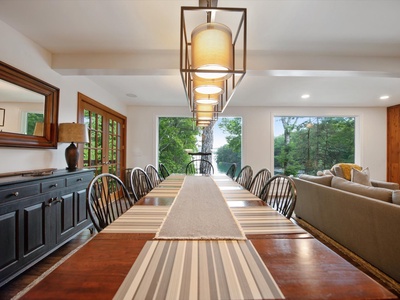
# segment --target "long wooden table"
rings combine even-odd
[[[263,202],[238,186],[234,187],[222,177],[215,176],[220,180],[219,186],[233,212],[244,229],[246,236],[252,243],[286,299],[397,299],[397,297],[332,251],[309,234],[299,229],[287,233],[278,226],[276,232],[268,232],[269,228],[274,228],[273,224],[258,225],[255,227],[248,225],[245,217],[241,217],[244,209],[253,209],[263,206]],[[24,295],[22,299],[112,299],[115,295],[148,240],[152,240],[155,235],[154,229],[151,225],[149,230],[138,232],[115,233],[106,229],[92,239],[78,251]],[[144,210],[148,206],[158,206],[161,211],[172,204],[175,197],[172,177],[138,202]],[[279,218],[288,219],[278,216],[279,224],[284,221]]]

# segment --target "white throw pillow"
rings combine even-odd
[[[370,179],[370,174],[369,169],[368,167],[360,171],[353,168],[351,170],[351,181],[357,183],[368,186],[372,186]]]

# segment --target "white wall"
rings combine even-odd
[[[51,69],[51,54],[30,40],[20,34],[0,20],[0,35],[2,39],[0,46],[0,60],[9,64],[60,88],[60,100],[59,123],[76,121],[77,111],[77,93],[80,92],[106,105],[122,114],[128,111],[127,166],[144,166],[149,163],[156,164],[157,135],[157,116],[191,116],[188,107],[127,107],[90,80],[82,76],[62,76]],[[386,108],[317,108],[295,107],[235,107],[229,106],[223,116],[241,116],[243,120],[243,164],[250,164],[256,171],[264,167],[273,169],[272,120],[274,115],[346,115],[357,116],[357,123],[359,127],[356,143],[356,163],[369,167],[373,178],[378,179],[385,179],[386,175]],[[68,145],[60,143],[58,149],[50,150],[42,149],[10,148],[0,147],[0,173],[32,169],[49,168],[65,168],[64,150]]]
[[[62,76],[51,69],[51,54],[47,51],[16,31],[0,20],[0,34],[1,38],[0,49],[0,60],[49,83],[59,88],[60,92],[59,123],[68,122],[76,122],[77,118],[77,93],[80,92],[110,107],[123,115],[127,110],[126,106],[113,97],[100,87],[87,78],[82,76]],[[59,144],[57,149],[37,149],[0,147],[0,173],[11,172],[34,169],[49,168],[65,168],[66,164],[64,156],[64,151],[68,144]]]
[[[241,116],[243,121],[242,164],[252,166],[255,172],[264,167],[273,170],[273,116],[292,115],[312,116],[316,115],[333,116],[356,116],[356,145],[355,162],[364,167],[369,167],[373,178],[379,180],[386,180],[386,108],[326,108],[304,107],[235,107],[229,106],[222,116]],[[127,167],[144,166],[149,163],[156,164],[157,134],[157,117],[162,116],[181,116],[192,117],[187,107],[145,107],[137,106],[128,108],[128,142]]]

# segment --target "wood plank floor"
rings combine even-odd
[[[80,234],[66,244],[32,267],[2,287],[0,289],[0,299],[5,300],[10,299],[40,276],[72,251],[84,243],[92,237],[89,230],[85,230]],[[359,258],[356,257],[348,251],[325,236],[300,220],[297,224],[315,236],[319,240],[361,270],[380,283],[393,293],[400,298],[400,284],[392,280]]]
[[[75,237],[70,241],[58,249],[35,265],[29,269],[0,288],[0,299],[2,300],[11,299],[18,293],[58,262],[64,257],[91,238],[92,234],[90,232],[88,228],[81,233]]]

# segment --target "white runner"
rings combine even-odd
[[[229,208],[220,190],[211,177],[205,176],[186,176],[182,187],[174,201],[168,214],[155,238],[158,239],[237,239],[242,240],[246,239],[244,232]]]

